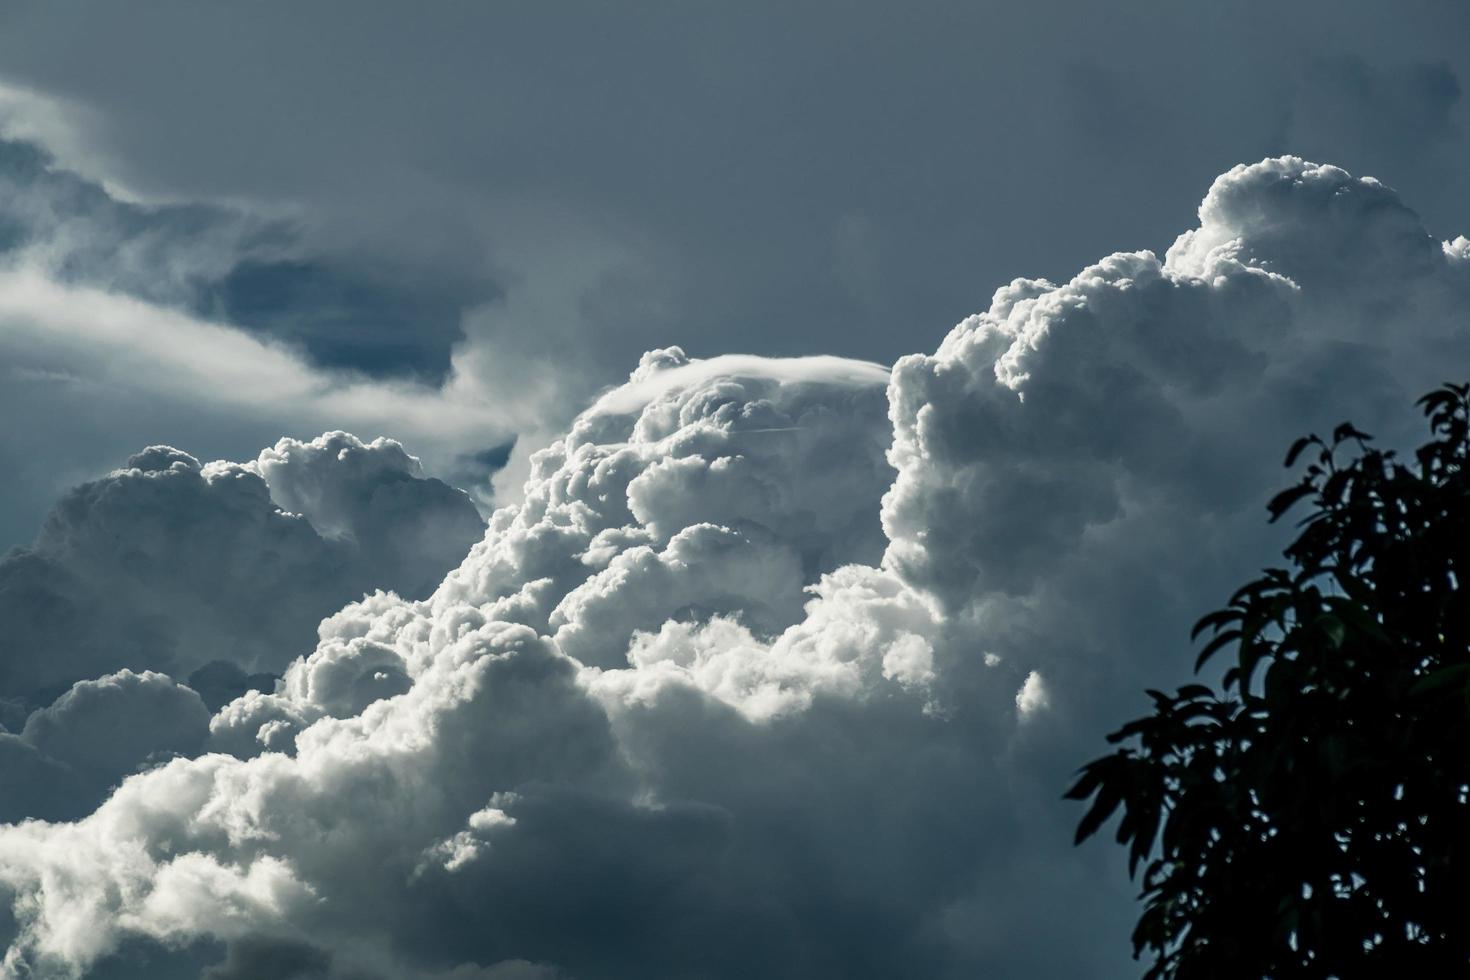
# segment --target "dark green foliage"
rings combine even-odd
[[[1288,467],[1306,452],[1310,460],[1300,483],[1270,501],[1273,521],[1303,501],[1312,505],[1298,538],[1286,551],[1291,569],[1272,568],[1237,592],[1226,608],[1200,619],[1193,635],[1209,634],[1197,666],[1230,647],[1236,651],[1219,691],[1195,683],[1170,694],[1150,690],[1154,710],[1108,736],[1120,749],[1085,766],[1067,798],[1093,801],[1076,834],[1080,843],[1121,808],[1116,840],[1128,848],[1131,874],[1142,869],[1143,911],[1134,933],[1135,956],[1152,955],[1147,980],[1437,977],[1470,975],[1470,608],[1458,586],[1470,569],[1470,476],[1466,470],[1470,386],[1446,386],[1420,400],[1434,436],[1410,464],[1369,446],[1369,437],[1344,424],[1329,441],[1310,436],[1291,447]]]

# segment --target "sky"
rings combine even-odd
[[[18,0],[0,10],[0,822],[0,977],[486,980],[649,977],[1129,977],[1135,887],[1105,841],[1072,848],[1077,806],[1059,799],[1076,768],[1106,749],[1102,735],[1190,672],[1189,625],[1280,552],[1285,532],[1264,520],[1289,442],[1349,418],[1391,446],[1417,444],[1413,399],[1470,364],[1470,179],[1466,170],[1470,11],[1458,4],[766,4],[46,3]]]

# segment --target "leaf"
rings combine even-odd
[[[1328,506],[1342,503],[1348,486],[1356,479],[1356,475],[1352,469],[1341,469],[1331,474],[1320,490],[1320,496]]]
[[[1458,687],[1470,682],[1470,664],[1460,663],[1434,671],[1421,678],[1409,690],[1410,696],[1421,696],[1443,691],[1447,688]]]
[[[1199,620],[1191,630],[1190,639],[1195,641],[1201,633],[1210,628],[1218,629],[1223,625],[1229,622],[1238,621],[1241,617],[1241,613],[1234,609],[1223,609],[1206,615]]]
[[[1347,633],[1347,626],[1336,616],[1327,615],[1320,618],[1318,623],[1327,636],[1329,641],[1334,649],[1341,649]]]
[[[1154,714],[1140,719],[1133,720],[1107,736],[1106,739],[1111,745],[1136,736],[1143,736],[1148,732],[1160,725],[1160,718]]]
[[[1316,488],[1309,483],[1303,483],[1276,494],[1267,504],[1271,522],[1276,521],[1288,510],[1299,501],[1315,492]]]
[[[1115,780],[1103,784],[1091,808],[1079,823],[1074,839],[1074,846],[1080,844],[1093,835],[1112,814],[1122,802],[1123,798],[1122,790]]]
[[[1294,679],[1295,671],[1290,668],[1291,661],[1277,660],[1266,672],[1263,683],[1266,705],[1273,714],[1281,714],[1286,708],[1287,701],[1295,688]]]
[[[1103,776],[1103,768],[1098,764],[1114,757],[1110,756],[1092,763],[1079,770],[1081,775],[1075,784],[1064,794],[1063,799],[1076,800],[1083,800],[1091,796],[1100,784]]]
[[[1385,646],[1390,646],[1394,643],[1365,603],[1337,596],[1328,596],[1322,601],[1339,619],[1373,640]]]
[[[1297,439],[1290,448],[1287,454],[1283,465],[1290,468],[1294,463],[1302,451],[1318,439],[1314,436],[1306,436]]]
[[[1347,595],[1354,600],[1361,603],[1369,603],[1372,598],[1372,590],[1363,581],[1342,568],[1335,568],[1333,572],[1334,579]]]
[[[1437,390],[1424,395],[1415,404],[1423,407],[1423,411],[1426,416],[1431,416],[1436,413],[1453,407],[1456,401],[1456,393],[1446,388]]]
[[[1270,650],[1264,645],[1259,643],[1242,641],[1239,659],[1239,669],[1238,682],[1241,693],[1248,691],[1255,670],[1262,659],[1266,657]]]
[[[1238,628],[1224,631],[1216,635],[1202,650],[1198,656],[1195,665],[1195,671],[1198,672],[1209,658],[1215,654],[1218,650],[1232,642],[1241,638],[1243,634],[1242,630]]]
[[[1136,878],[1137,868],[1140,862],[1147,857],[1157,836],[1161,813],[1160,808],[1156,805],[1150,805],[1139,813],[1129,854],[1129,878]]]

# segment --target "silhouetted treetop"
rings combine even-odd
[[[1152,954],[1146,979],[1432,977],[1466,974],[1470,956],[1470,634],[1470,610],[1459,586],[1470,559],[1470,480],[1465,472],[1470,429],[1470,385],[1447,385],[1420,399],[1433,437],[1408,461],[1373,447],[1369,436],[1344,423],[1326,440],[1310,435],[1291,446],[1286,466],[1307,462],[1300,481],[1268,504],[1273,522],[1304,503],[1311,507],[1286,555],[1290,568],[1270,568],[1196,625],[1194,636],[1207,635],[1196,668],[1229,649],[1235,653],[1218,686],[1190,683],[1172,694],[1149,690],[1154,709],[1107,737],[1119,749],[1085,766],[1067,798],[1093,801],[1076,832],[1079,843],[1121,809],[1115,840],[1128,847],[1130,874],[1141,874],[1143,909],[1133,936],[1135,955]]]

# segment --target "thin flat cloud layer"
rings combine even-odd
[[[430,594],[413,591],[435,564],[419,546],[460,539],[434,530],[449,499],[401,479],[403,450],[336,434],[308,444],[284,442],[243,468],[158,449],[62,505],[34,552],[9,560],[41,562],[66,541],[99,584],[129,575],[134,560],[103,566],[86,516],[131,511],[134,482],[226,502],[281,538],[270,549],[212,536],[213,518],[134,527],[157,561],[191,582],[224,566],[245,586],[270,578],[248,562],[292,560],[292,521],[307,521],[322,556],[348,538],[386,574],[378,591],[326,617],[313,650],[270,637],[270,622],[300,609],[302,585],[254,598],[255,621],[187,615],[180,643],[114,662],[88,652],[83,682],[0,740],[0,765],[63,768],[114,792],[89,815],[0,827],[0,886],[10,899],[5,976],[160,975],[206,964],[210,976],[442,978],[709,976],[1127,976],[1128,890],[1098,853],[1070,849],[1071,812],[1056,797],[1106,725],[1132,710],[1137,687],[1184,674],[1188,625],[1280,543],[1263,512],[1291,437],[1348,418],[1394,443],[1412,398],[1467,363],[1470,241],[1437,242],[1386,186],[1285,157],[1223,174],[1168,254],[1114,253],[1064,283],[1017,279],[928,353],[903,357],[892,370],[839,360],[689,359],[677,347],[654,352],[533,459],[522,502],[496,510],[482,538]],[[247,690],[211,716],[182,673],[224,649],[245,669],[285,669],[273,690]],[[59,659],[8,638],[7,668],[40,686]],[[127,594],[139,623],[188,604],[172,589]],[[103,752],[112,718],[148,717]]]

